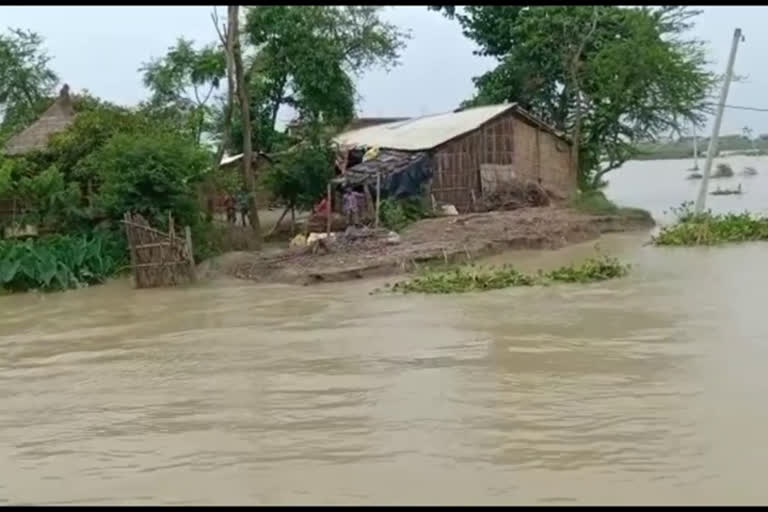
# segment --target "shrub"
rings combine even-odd
[[[168,212],[172,212],[178,224],[194,226],[200,221],[200,207],[195,186],[201,180],[210,160],[208,154],[193,143],[176,135],[164,133],[127,134],[115,135],[102,147],[88,156],[84,165],[92,169],[99,177],[101,183],[95,198],[95,205],[103,210],[108,218],[118,222],[126,211],[142,214],[153,226],[166,227]]]
[[[19,241],[15,240],[0,241],[0,287],[9,291],[22,291],[37,289],[49,291],[71,289],[102,282],[116,274],[125,263],[127,254],[124,240],[120,236],[107,232],[97,232],[88,236],[79,235],[73,236],[53,235],[34,240]]]
[[[414,197],[397,200],[389,199],[382,200],[379,207],[379,212],[381,224],[388,229],[395,231],[400,231],[412,223],[422,219],[430,217],[431,213],[424,203],[423,199],[419,197]]]
[[[274,197],[278,198],[288,206],[310,210],[323,196],[326,192],[326,187],[329,181],[333,177],[334,165],[334,153],[332,147],[328,141],[317,136],[298,146],[289,152],[273,165],[269,167],[264,176],[264,184]]]

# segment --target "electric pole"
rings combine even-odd
[[[712,133],[709,143],[702,181],[698,197],[695,204],[695,213],[700,214],[703,210],[705,205],[709,179],[711,171],[714,156],[717,150],[719,132],[727,98],[730,83],[732,79],[733,69],[738,45],[743,37],[740,28],[735,28],[733,40],[728,63],[717,111]]]

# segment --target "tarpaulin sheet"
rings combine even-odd
[[[421,195],[422,185],[432,178],[431,160],[426,152],[413,153],[409,152],[400,152],[383,149],[375,159],[360,163],[347,169],[343,176],[335,182],[351,185],[368,185],[375,189],[376,179],[377,174],[381,173],[381,196],[386,198],[399,199],[407,197]]]

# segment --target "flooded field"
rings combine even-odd
[[[454,296],[368,295],[386,279],[305,287],[264,285],[224,280],[185,289],[136,291],[125,281],[74,292],[0,298],[0,503],[262,504],[268,503],[766,503],[768,494],[761,472],[768,453],[763,437],[768,425],[766,362],[768,358],[768,323],[761,318],[768,299],[768,244],[751,244],[715,249],[661,249],[645,246],[647,233],[604,237],[599,248],[634,264],[629,278],[592,285],[503,290]],[[632,162],[612,176],[608,195],[624,204],[648,208],[655,214],[694,197],[699,183],[684,180],[689,161]],[[712,209],[763,210],[768,204],[768,159],[752,163],[730,163],[738,174],[742,165],[754,165],[761,175],[712,181],[713,187],[743,184],[745,195],[707,198]],[[556,251],[507,253],[493,259],[531,269],[552,267],[594,254],[594,242]]]

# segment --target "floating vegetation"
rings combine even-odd
[[[746,212],[739,214],[714,214],[710,211],[699,214],[694,213],[692,202],[685,202],[678,208],[673,208],[672,212],[677,216],[678,220],[675,224],[662,228],[659,234],[652,239],[653,243],[658,246],[688,246],[717,245],[726,243],[768,240],[768,218],[754,216]]]
[[[418,276],[406,281],[397,282],[391,287],[392,291],[404,293],[445,294],[499,289],[516,286],[526,286],[547,285],[557,283],[588,283],[623,277],[628,273],[630,266],[622,263],[616,258],[603,256],[589,259],[578,265],[564,266],[548,272],[539,271],[535,274],[525,274],[508,265],[496,267],[488,266],[462,265],[453,267],[423,270]]]

